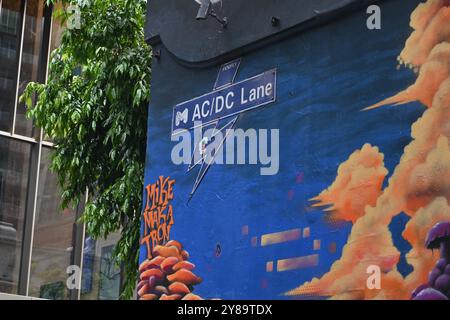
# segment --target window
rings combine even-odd
[[[42,155],[40,167],[37,202],[36,207],[35,220],[34,239],[32,249],[30,282],[29,295],[42,298],[61,299],[69,299],[69,291],[66,286],[66,282],[68,275],[66,272],[68,266],[74,263],[72,254],[74,241],[75,211],[67,209],[60,211],[60,192],[55,175],[49,169],[49,157],[50,149],[44,147],[42,151]]]
[[[120,293],[120,269],[112,258],[112,251],[116,243],[120,236],[121,235],[117,233],[111,235],[105,240],[99,240],[95,241],[91,237],[87,236],[85,240],[83,254],[83,267],[81,293],[81,299],[86,300],[118,300]]]
[[[1,66],[0,71],[0,77],[2,84],[0,88],[0,130],[5,131],[11,131],[12,127],[16,93],[16,88],[18,69],[22,19],[22,8],[21,1],[15,0],[2,0],[0,10],[0,62]]]
[[[49,54],[60,44],[64,28],[59,22],[51,19],[51,7],[45,6],[46,0],[0,0],[0,292],[53,299],[115,299],[119,297],[121,279],[120,270],[111,258],[111,254],[120,234],[113,234],[108,239],[95,241],[88,237],[84,238],[83,226],[75,222],[80,212],[60,209],[60,192],[56,177],[50,170],[50,154],[53,146],[48,137],[25,116],[25,106],[17,101],[30,81],[45,82]],[[80,265],[83,261],[81,290],[69,290],[67,286],[68,275],[66,272],[69,265]]]
[[[63,32],[65,28],[66,27],[62,25],[57,21],[52,21],[52,30],[50,40],[50,52],[52,52],[60,45],[62,37]],[[59,1],[55,6],[54,10],[60,10],[62,9],[62,5]]]
[[[43,50],[43,38],[45,19],[44,0],[28,0],[25,9],[25,19],[22,46],[22,58],[21,62],[18,92],[19,98],[29,82],[38,82],[44,76],[39,74],[39,67],[47,57],[47,52]],[[25,104],[17,101],[17,106],[15,122],[15,133],[32,137],[37,135],[38,131],[34,129],[33,123],[25,117],[26,108]]]
[[[27,195],[27,191],[29,173],[30,151],[30,145],[24,142],[16,141],[0,137],[0,242],[0,291],[14,294],[18,292],[18,282],[20,261],[22,244],[24,220]]]

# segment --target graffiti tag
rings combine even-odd
[[[141,245],[145,244],[147,248],[147,253],[149,260],[152,256],[152,250],[155,246],[163,244],[169,241],[171,228],[174,222],[173,213],[173,208],[170,202],[174,198],[173,187],[176,181],[168,177],[160,176],[157,182],[146,186],[145,190],[146,196],[145,208],[143,213],[144,227],[143,234],[141,240]]]

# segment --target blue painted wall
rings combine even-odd
[[[236,124],[236,128],[280,129],[280,174],[273,176],[261,176],[259,165],[213,165],[210,169],[190,203],[186,203],[196,177],[196,172],[186,173],[187,165],[177,166],[171,162],[171,151],[175,143],[170,141],[172,110],[174,105],[212,91],[219,67],[204,69],[192,69],[179,65],[162,46],[162,58],[153,62],[152,101],[149,109],[147,158],[146,162],[145,185],[154,183],[161,174],[176,179],[173,204],[175,221],[170,237],[181,242],[189,252],[197,273],[205,280],[195,288],[195,293],[211,298],[236,299],[272,299],[283,298],[280,294],[327,272],[333,262],[339,258],[351,227],[350,222],[332,226],[324,221],[324,211],[310,208],[309,199],[317,195],[334,181],[338,166],[366,143],[378,146],[385,155],[385,164],[390,173],[399,161],[405,145],[410,142],[410,126],[423,113],[423,106],[417,103],[406,107],[386,107],[370,112],[359,112],[364,108],[398,92],[414,82],[416,76],[408,69],[396,70],[397,58],[410,32],[409,16],[420,1],[393,0],[382,2],[382,30],[371,31],[366,28],[366,12],[359,12],[269,46],[243,57],[236,81],[248,78],[273,68],[277,68],[277,102],[243,114]],[[318,267],[282,272],[266,272],[266,262],[313,254],[313,239],[321,239]],[[312,235],[308,238],[267,247],[251,246],[251,237],[269,233],[309,227]],[[396,219],[391,226],[392,233],[400,235],[405,223],[404,219]],[[407,244],[394,236],[395,244],[403,255],[409,249]],[[399,263],[400,273],[410,272],[407,263]],[[327,246],[336,242],[336,253],[330,253]],[[241,227],[248,225],[249,235],[242,235]],[[141,249],[141,261],[147,255],[144,245]],[[221,248],[221,256],[216,255],[217,243]]]

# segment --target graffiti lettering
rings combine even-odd
[[[173,187],[175,183],[175,179],[171,181],[169,177],[165,178],[161,175],[156,183],[146,186],[145,190],[146,194],[146,205],[143,213],[144,229],[141,241],[141,245],[145,244],[147,248],[147,253],[149,260],[151,257],[152,249],[157,245],[163,244],[169,241],[171,228],[174,222],[172,205],[168,203],[174,198]]]

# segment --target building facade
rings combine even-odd
[[[164,258],[163,271],[169,274],[165,286],[176,288],[180,280],[188,286],[170,298],[271,299],[372,299],[450,298],[450,239],[450,194],[449,189],[450,129],[450,29],[449,1],[437,0],[345,0],[235,0],[207,1],[151,0],[148,4],[146,37],[153,49],[152,74],[152,98],[149,109],[144,198],[141,231],[141,279],[161,275],[155,265]],[[144,286],[140,293],[140,299],[168,299]],[[185,260],[171,268],[171,262]]]
[[[121,277],[121,270],[115,266],[111,258],[111,251],[119,235],[112,235],[109,239],[96,241],[85,234],[84,226],[76,222],[84,208],[60,210],[60,192],[55,175],[51,172],[49,156],[55,146],[33,122],[25,116],[26,109],[24,104],[19,102],[19,98],[27,84],[32,81],[42,83],[46,81],[47,67],[51,52],[57,47],[62,36],[63,28],[58,22],[52,19],[52,7],[45,6],[45,0],[0,0],[0,299],[7,294],[49,299],[117,299],[120,293]],[[68,270],[68,266],[75,266],[81,269],[81,280],[70,281],[69,276],[73,274],[73,269]]]

